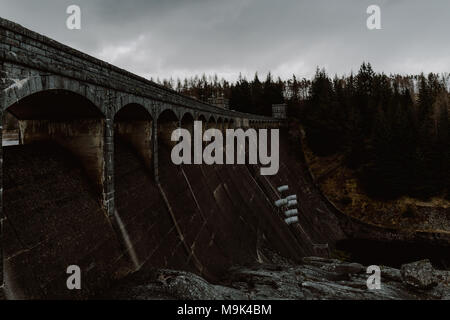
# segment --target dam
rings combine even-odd
[[[328,256],[338,243],[353,238],[448,242],[448,236],[416,233],[399,235],[393,231],[362,224],[337,211],[318,190],[304,160],[298,129],[279,119],[227,110],[187,97],[52,40],[5,19],[0,19],[0,110],[13,116],[18,122],[18,144],[2,146],[0,153],[1,161],[0,211],[1,231],[1,281],[6,297],[10,299],[83,299],[103,291],[116,281],[143,268],[166,268],[190,271],[214,283],[233,266],[266,262],[266,248],[297,263],[307,256]],[[279,169],[276,175],[261,175],[261,164],[208,165],[204,164],[174,165],[171,159],[171,151],[174,145],[170,135],[177,128],[184,128],[192,132],[195,121],[202,121],[204,128],[215,128],[223,132],[227,129],[280,129]],[[282,214],[273,203],[283,197],[276,188],[281,185],[289,185],[290,192],[299,198],[299,222],[288,226]],[[67,268],[70,264],[79,266],[82,274],[82,290],[68,290],[66,286]]]
[[[317,215],[301,215],[301,228],[287,225],[272,203],[280,197],[276,189],[277,184],[292,184],[292,192],[300,193],[302,186],[292,173],[290,164],[282,163],[278,176],[260,176],[258,165],[174,165],[170,158],[172,130],[179,127],[191,129],[195,120],[201,121],[206,128],[281,128],[285,123],[274,118],[245,114],[212,106],[179,94],[35,33],[7,20],[1,19],[1,110],[18,120],[19,144],[2,147],[2,244],[4,289],[8,298],[81,298],[86,297],[144,266],[177,268],[194,272],[212,281],[218,278],[232,265],[264,260],[264,255],[260,250],[263,242],[277,252],[294,260],[314,253],[313,242],[326,243],[342,238],[343,234],[322,230],[326,224],[316,224]],[[69,265],[79,265],[83,279],[83,289],[71,291],[66,288],[66,270]],[[332,222],[329,231],[339,229]]]

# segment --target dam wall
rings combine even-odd
[[[223,109],[183,95],[36,33],[10,21],[0,18],[0,117],[7,113],[18,121],[20,145],[0,147],[0,262],[0,281],[8,298],[86,298],[103,290],[116,280],[140,269],[165,267],[192,271],[214,282],[233,265],[259,263],[267,260],[266,249],[295,261],[306,255],[328,255],[335,241],[343,236],[332,213],[321,204],[290,146],[287,136],[281,137],[280,170],[276,176],[260,176],[259,165],[173,165],[169,154],[174,143],[169,140],[174,129],[180,127],[190,128],[195,120],[202,121],[205,128],[285,128],[286,123],[278,119]],[[289,226],[285,224],[283,215],[272,203],[282,196],[275,190],[279,184],[290,184],[291,192],[299,195],[300,223]],[[82,290],[67,290],[67,266],[80,266]]]
[[[219,279],[231,266],[268,262],[264,252],[268,249],[297,263],[303,256],[328,254],[316,250],[315,244],[332,244],[343,236],[331,214],[326,216],[313,208],[314,194],[304,179],[301,167],[291,166],[298,161],[287,147],[289,143],[281,143],[280,152],[281,164],[278,176],[261,176],[258,169],[247,165],[173,165],[170,159],[170,147],[161,143],[159,147],[159,181],[155,182],[153,173],[139,146],[122,137],[123,133],[117,133],[114,145],[115,211],[113,224],[102,208],[99,192],[80,160],[66,148],[51,140],[4,148],[5,167],[4,186],[4,211],[8,218],[4,228],[4,247],[6,291],[9,298],[83,298],[101,291],[115,280],[142,268],[170,268],[195,272],[213,282]],[[272,202],[280,198],[275,188],[281,184],[289,184],[292,191],[299,196],[300,226],[287,226]],[[67,265],[79,265],[82,271],[82,290],[66,290]]]

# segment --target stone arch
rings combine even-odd
[[[180,124],[182,128],[188,129],[191,133],[192,135],[193,126],[195,119],[192,113],[189,112],[185,112],[180,121]]]
[[[162,110],[161,111],[158,115],[158,119],[157,117],[158,122],[173,121],[178,121],[179,119],[178,115],[177,114],[174,109],[168,108],[166,108]]]
[[[83,97],[97,107],[102,114],[105,114],[101,107],[102,103],[103,95],[97,92],[104,89],[82,83],[76,80],[70,79],[55,75],[49,75],[43,76],[37,75],[35,76],[31,76],[16,82],[3,90],[0,97],[2,102],[2,110],[6,110],[17,102],[29,96],[43,92],[48,92],[54,90],[61,90],[67,92],[71,92]]]
[[[121,112],[122,109],[131,105],[137,105],[141,107],[147,111],[147,114],[148,112],[153,119],[154,117],[153,111],[151,107],[151,102],[148,101],[144,98],[137,97],[133,95],[128,95],[128,94],[124,96],[117,99],[117,107],[115,110],[113,117],[115,117],[117,113]]]
[[[190,111],[192,110],[187,109],[186,111],[182,112],[180,117],[180,121],[183,121],[183,119],[191,119],[191,117],[194,122],[196,120],[196,116],[195,116],[194,112]]]
[[[176,117],[174,118],[180,119],[181,117],[179,108],[171,104],[167,103],[156,102],[155,104],[156,106],[157,112],[154,118],[158,118],[158,122],[162,115],[164,120],[167,117],[171,114],[172,114]]]
[[[120,108],[114,116],[114,144],[124,152],[125,152],[131,147],[144,163],[148,170],[152,170],[152,145],[151,143],[153,119],[151,114],[147,108],[140,104],[134,103],[130,103]],[[114,164],[117,164],[115,160]]]
[[[217,122],[215,123],[217,123],[216,127],[220,130],[223,130],[224,126],[224,118],[220,116],[217,118]]]
[[[133,102],[121,106],[114,115],[114,120],[147,120],[151,121],[153,118],[151,111],[142,104]]]
[[[173,131],[178,128],[179,124],[179,118],[177,114],[174,109],[169,108],[165,108],[162,112],[159,113],[157,121],[157,128],[158,144],[172,147],[176,143],[171,141],[171,136]]]
[[[4,110],[11,113],[17,118],[21,120],[40,120],[49,119],[65,120],[79,118],[87,119],[88,118],[105,118],[104,113],[90,100],[76,92],[70,91],[63,89],[53,89],[49,90],[42,90],[26,96],[7,106]]]
[[[208,118],[206,119],[208,119],[204,127],[205,127],[204,130],[206,130],[211,128],[215,128],[217,126],[216,117],[212,114],[210,114]]]
[[[112,193],[106,186],[112,174],[108,167],[107,142],[107,123],[100,93],[95,94],[94,87],[56,76],[35,76],[23,80],[4,90],[0,99],[1,109],[14,115],[18,120],[22,145],[10,148],[3,148],[3,178],[2,203],[7,222],[7,240],[4,245],[9,270],[14,269],[15,274],[10,274],[15,286],[26,290],[17,290],[19,297],[34,298],[58,292],[46,292],[48,288],[59,288],[59,281],[55,275],[67,268],[66,261],[71,260],[89,275],[89,265],[101,265],[103,261],[115,261],[121,256],[115,233],[105,213],[110,202],[106,195]],[[21,179],[20,201],[29,204],[25,207],[17,206],[17,192],[11,181]],[[106,274],[113,272],[112,266],[105,266],[101,273]],[[58,239],[61,245],[55,247],[49,239]],[[87,283],[86,288],[88,292],[97,284]],[[107,279],[97,274],[98,284]],[[19,247],[13,248],[11,243],[22,243]],[[91,237],[96,234],[102,234],[103,238]],[[27,274],[35,275],[30,279]],[[36,268],[40,265],[48,267]],[[23,165],[25,159],[28,165]],[[12,230],[18,231],[15,235]]]
[[[131,268],[135,270],[139,269],[151,251],[151,239],[149,235],[151,227],[154,221],[146,215],[151,209],[151,203],[147,202],[148,198],[155,195],[153,168],[153,148],[152,143],[153,119],[150,111],[141,104],[130,103],[121,107],[114,117],[114,199],[115,207],[114,216],[120,228],[134,230],[128,236],[129,245],[125,245]],[[131,193],[133,201],[129,201]]]
[[[209,118],[207,117],[202,113],[201,113],[199,114],[198,115],[196,120],[201,121],[204,123],[207,123],[208,121],[207,119]]]
[[[216,116],[214,114],[210,114],[208,118],[207,116],[208,122],[217,122],[216,120]],[[211,120],[212,118],[212,121]]]
[[[18,90],[17,96],[24,96],[11,105],[6,104],[5,111],[10,113],[18,120],[20,144],[28,144],[36,142],[50,141],[63,147],[79,158],[92,182],[97,186],[99,191],[103,193],[104,172],[103,167],[104,159],[104,143],[106,120],[99,107],[84,95],[80,95],[78,92],[64,89],[47,89],[37,91],[31,94],[25,95],[25,91]]]

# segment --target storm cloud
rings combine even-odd
[[[148,78],[188,77],[197,74],[217,74],[231,80],[236,79],[239,73],[251,77],[256,71],[263,75],[269,71],[284,78],[295,74],[300,77],[312,75],[317,67],[325,67],[330,74],[345,74],[357,70],[362,61],[370,61],[376,70],[390,73],[449,72],[450,68],[448,32],[450,28],[450,2],[446,0],[423,1],[413,0],[313,0],[225,0],[131,0],[127,1],[111,0],[44,0],[36,1],[0,0],[0,16],[13,21],[108,62]],[[68,30],[66,26],[66,8],[72,4],[80,5],[82,12],[82,30]],[[382,30],[368,30],[366,26],[367,7],[373,3],[381,7]]]

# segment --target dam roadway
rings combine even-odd
[[[20,144],[1,147],[1,249],[3,263],[0,268],[7,298],[55,298],[82,299],[97,293],[118,279],[143,268],[170,268],[191,271],[213,282],[220,278],[232,266],[267,261],[266,249],[297,262],[306,256],[327,256],[337,243],[354,235],[367,238],[379,231],[383,237],[390,230],[381,230],[353,221],[337,212],[316,187],[303,158],[300,141],[295,129],[276,119],[218,108],[187,97],[52,40],[4,19],[0,19],[0,111],[12,114],[19,122]],[[280,128],[280,169],[276,176],[260,176],[258,165],[174,165],[170,158],[172,131],[179,126],[192,130],[194,120],[202,120],[207,128]],[[299,224],[288,226],[272,203],[281,197],[275,188],[282,184],[289,184],[291,193],[299,197]],[[82,273],[82,290],[68,290],[66,286],[68,265],[78,265]]]

